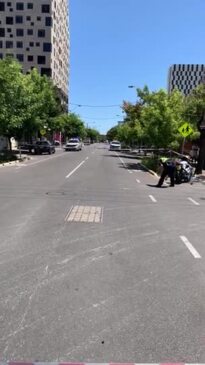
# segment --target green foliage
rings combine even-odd
[[[198,138],[199,134],[197,130],[197,123],[193,121],[193,117],[187,118],[187,112],[190,115],[202,115],[205,110],[205,87],[195,91],[195,95],[188,99],[183,96],[180,92],[176,90],[169,94],[163,90],[159,90],[151,93],[146,85],[143,89],[137,89],[137,100],[135,104],[124,101],[122,108],[125,113],[124,123],[120,126],[112,128],[109,132],[115,132],[116,137],[122,142],[129,143],[130,146],[139,145],[143,144],[157,148],[167,148],[178,149],[181,144],[183,139],[177,129],[185,122],[190,121],[193,129],[193,133],[188,139],[194,139]],[[197,101],[199,94],[201,97],[201,102]]]
[[[100,136],[100,134],[96,129],[92,128],[86,128],[85,130],[86,136],[88,139],[89,137],[92,143],[94,142],[97,142],[99,140]]]
[[[9,138],[14,137],[18,139],[21,139],[23,135],[31,136],[33,133],[38,131],[45,126],[49,129],[53,131],[53,119],[62,112],[62,106],[57,91],[52,82],[52,81],[45,76],[41,76],[36,69],[32,70],[29,74],[25,75],[22,72],[20,64],[15,60],[11,58],[0,60],[0,134]]]
[[[0,60],[0,134],[9,138],[14,135],[22,128],[23,124],[27,118],[28,114],[29,97],[28,92],[27,84],[24,75],[22,74],[20,65],[12,59],[8,58],[4,60]]]
[[[70,113],[65,117],[65,121],[64,128],[65,136],[69,138],[73,137],[77,137],[84,138],[86,134],[85,127],[83,122],[79,116],[74,113]]]
[[[117,139],[119,126],[115,126],[111,128],[107,133],[107,137],[108,141],[111,141]]]

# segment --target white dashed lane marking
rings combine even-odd
[[[194,247],[185,236],[180,236],[180,238],[185,245],[194,257],[195,258],[199,259],[200,257],[201,259],[201,255],[198,252]]]
[[[199,206],[200,204],[196,201],[190,197],[188,197],[189,202],[190,201],[195,205]]]
[[[158,201],[152,196],[154,195],[149,195],[149,197],[152,201],[152,202],[156,203]]]
[[[135,182],[140,183],[140,180],[138,179],[135,180],[137,181]]]
[[[66,179],[67,179],[76,171],[85,163],[85,160],[83,160],[80,164],[73,169],[67,176],[66,174]]]

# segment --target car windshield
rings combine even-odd
[[[0,365],[92,365],[133,365],[137,364],[174,365],[205,364],[205,44],[205,0],[0,0]]]
[[[112,141],[111,144],[120,145],[120,142],[116,141]]]
[[[71,139],[67,142],[70,143],[79,143],[79,140],[77,139]]]

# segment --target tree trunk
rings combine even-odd
[[[12,151],[12,148],[11,137],[6,137],[8,138],[9,150],[10,151]]]

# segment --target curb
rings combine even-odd
[[[20,161],[18,158],[18,160],[2,163],[0,165],[0,167],[9,166],[11,166],[22,163],[23,162],[25,162],[25,160],[31,160],[30,156],[29,158],[27,157],[23,157]]]

